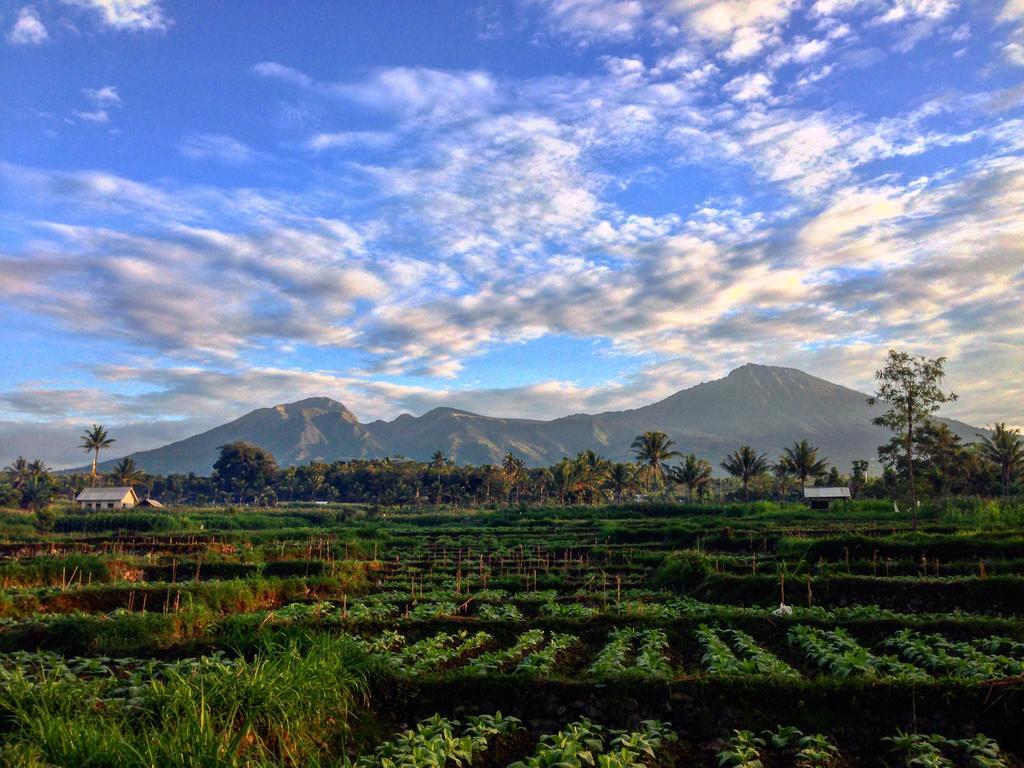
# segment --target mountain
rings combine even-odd
[[[746,364],[723,378],[682,390],[661,401],[632,410],[568,416],[549,421],[489,417],[451,408],[436,408],[418,417],[404,414],[391,421],[360,422],[345,406],[324,396],[257,410],[222,426],[163,447],[132,454],[138,465],[149,473],[190,472],[209,474],[221,445],[241,439],[265,447],[284,466],[316,460],[328,461],[400,455],[426,461],[436,450],[443,450],[456,462],[464,464],[498,463],[509,450],[532,465],[550,464],[589,448],[616,460],[629,459],[632,440],[644,430],[664,430],[681,450],[708,458],[716,468],[725,454],[745,442],[775,458],[785,446],[805,437],[844,472],[855,458],[875,459],[877,446],[886,441],[888,432],[870,422],[880,409],[866,406],[867,395],[791,368]],[[966,441],[974,440],[978,429],[962,422],[942,420]],[[109,470],[115,459],[102,463]]]

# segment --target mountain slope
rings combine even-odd
[[[426,461],[436,450],[443,450],[457,463],[497,463],[509,451],[533,465],[550,464],[562,457],[589,448],[617,461],[630,458],[629,447],[636,434],[655,429],[667,432],[683,452],[693,451],[718,465],[725,453],[746,442],[774,459],[783,447],[805,437],[842,470],[848,471],[853,458],[875,459],[877,446],[887,440],[887,431],[870,423],[879,410],[866,406],[866,395],[793,369],[749,364],[732,371],[727,377],[682,390],[659,402],[629,411],[574,415],[549,421],[489,417],[449,408],[437,408],[417,417],[402,415],[392,421],[361,423],[341,404],[328,398],[315,398],[258,410],[217,428],[164,447],[132,455],[141,468],[154,473],[185,472],[209,473],[220,445],[241,439],[266,447],[283,466],[318,459],[327,461],[399,455]],[[966,441],[972,441],[979,430],[961,422],[943,420]]]

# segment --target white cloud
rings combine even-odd
[[[731,96],[734,100],[744,102],[764,99],[770,95],[773,82],[771,77],[767,74],[762,72],[752,72],[737,77],[731,80],[723,86],[723,91]]]
[[[97,109],[99,110],[87,111],[78,111],[74,113],[76,117],[83,121],[95,123],[108,123],[110,120],[109,113],[103,109]]]
[[[1020,66],[1024,66],[1024,45],[1016,42],[1011,42],[1003,47],[1003,53],[1006,60],[1013,64]]]
[[[102,107],[107,106],[118,106],[123,104],[115,86],[111,85],[107,85],[96,89],[86,88],[82,90],[82,94],[88,99],[98,106]]]
[[[7,41],[14,45],[39,45],[49,40],[49,35],[37,12],[33,6],[25,6],[20,9],[17,19],[6,35]]]
[[[336,131],[334,132],[323,132],[315,134],[306,141],[305,146],[317,152],[336,149],[346,150],[355,148],[384,149],[392,147],[398,138],[392,133],[381,131]]]
[[[127,31],[162,31],[167,29],[171,22],[165,15],[160,0],[61,0],[67,4],[93,11],[102,25],[111,29]]]
[[[211,160],[231,165],[244,164],[252,161],[258,156],[247,144],[227,135],[219,134],[190,134],[182,138],[178,145],[178,151],[184,156],[193,160]]]
[[[643,22],[644,12],[642,3],[637,0],[546,0],[538,4],[543,5],[547,22],[569,36],[581,41],[602,40],[628,40],[637,35]]]
[[[1006,0],[996,19],[1001,22],[1011,22],[1024,21],[1024,0]]]

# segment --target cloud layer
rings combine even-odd
[[[220,129],[187,129],[169,149],[190,169],[179,176],[5,162],[0,169],[5,198],[18,200],[13,232],[0,250],[0,303],[92,344],[113,344],[124,351],[114,361],[68,360],[88,370],[88,387],[21,381],[0,396],[0,433],[19,434],[19,423],[45,422],[62,429],[97,418],[120,425],[142,445],[220,422],[252,407],[321,393],[341,399],[365,419],[449,404],[489,413],[542,416],[640,405],[750,360],[791,365],[865,390],[888,346],[950,357],[950,383],[962,394],[956,415],[973,422],[1024,422],[1021,370],[1024,366],[1024,90],[1008,82],[1022,23],[1015,1],[980,21],[953,0],[756,0],[678,0],[674,3],[554,1],[524,3],[519,12],[535,46],[569,50],[589,67],[517,74],[485,67],[369,66],[329,80],[293,62],[254,58],[245,77],[275,98],[280,139],[261,144]],[[880,65],[980,45],[983,38],[990,75],[959,87],[941,77],[886,103],[859,100],[858,82]],[[608,359],[631,360],[629,373],[579,378],[550,369],[522,377],[501,356],[503,348],[539,349],[551,338],[574,339],[583,358],[597,341]],[[113,30],[174,32],[166,13],[156,2],[75,2]],[[80,121],[106,122],[112,109],[128,110],[115,83],[82,88]],[[13,45],[46,43],[45,21],[26,5],[7,36]],[[508,380],[480,379],[476,361],[493,358]],[[201,181],[219,167],[234,181]]]

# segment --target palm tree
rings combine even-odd
[[[603,485],[611,494],[614,501],[620,501],[622,497],[636,486],[636,472],[630,464],[624,463],[615,463],[609,465],[603,472]]]
[[[509,451],[503,459],[502,469],[511,486],[515,489],[517,503],[520,499],[521,487],[524,473],[526,468],[525,461],[520,458],[516,457]]]
[[[827,458],[818,459],[817,453],[818,449],[810,445],[806,439],[784,450],[784,460],[791,474],[800,480],[801,487],[805,487],[809,478],[817,478],[827,473],[829,464]]]
[[[91,472],[91,485],[95,486],[96,482],[99,451],[110,446],[115,440],[109,437],[107,431],[101,425],[93,424],[91,429],[84,432],[81,436],[82,443],[80,447],[88,453],[93,452]]]
[[[137,466],[134,460],[129,457],[124,457],[117,463],[112,471],[112,477],[119,485],[131,487],[135,484],[141,482],[144,474]]]
[[[982,441],[980,445],[982,455],[999,469],[1003,496],[1007,495],[1014,479],[1024,471],[1024,441],[1019,430],[1007,428],[1005,423],[998,423],[993,426],[991,437],[978,434]]]
[[[317,501],[321,490],[323,489],[327,479],[327,465],[321,462],[311,462],[308,467],[306,474],[306,480],[311,492],[313,501]]]
[[[30,475],[29,470],[29,463],[23,456],[19,456],[12,464],[5,468],[4,472],[8,475],[12,486],[17,489],[23,488],[28,483]]]
[[[441,498],[441,480],[442,472],[448,463],[448,459],[446,455],[443,451],[437,450],[432,456],[428,467],[436,469],[436,491],[435,504],[439,506]]]
[[[658,431],[647,431],[634,439],[631,448],[649,481],[652,475],[656,482],[665,485],[665,473],[664,464],[671,459],[682,454],[671,448],[675,444],[665,433]]]
[[[726,456],[721,465],[729,474],[741,480],[745,500],[749,499],[749,486],[750,480],[766,471],[768,464],[765,454],[758,454],[751,446],[744,445],[731,454]]]
[[[552,472],[554,484],[558,492],[560,505],[564,505],[566,497],[570,492],[572,487],[575,470],[575,462],[564,456],[553,468]]]
[[[687,486],[688,498],[692,502],[695,490],[700,497],[711,479],[713,469],[709,462],[698,458],[695,453],[691,453],[684,457],[683,463],[676,467],[670,469],[670,474],[672,481]]]

